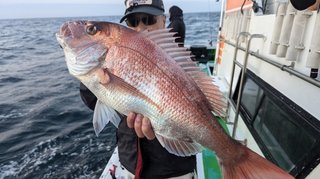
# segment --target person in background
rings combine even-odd
[[[119,159],[123,167],[125,168],[123,177],[129,179],[134,177],[134,175],[139,176],[143,179],[158,178],[190,179],[195,178],[196,158],[195,156],[185,157],[179,157],[170,153],[165,148],[164,149],[156,138],[151,125],[149,119],[140,114],[137,114],[132,112],[125,116],[119,114],[122,118],[117,130],[117,140]],[[164,8],[162,0],[125,0],[125,4],[126,8],[125,15],[121,18],[120,23],[125,21],[128,27],[139,32],[146,30],[150,31],[165,28],[165,22],[166,18],[164,14]],[[94,109],[97,98],[82,84],[80,84],[80,94],[83,101],[89,108]]]
[[[176,32],[178,33],[174,36],[176,37],[180,37],[176,39],[176,43],[177,41],[179,44],[179,46],[184,46],[185,37],[185,33],[186,29],[185,28],[185,24],[183,18],[183,13],[182,9],[181,9],[177,6],[172,6],[169,10],[170,17],[169,18],[170,23],[168,26],[168,28],[172,28],[172,32]]]
[[[320,0],[290,0],[292,5],[298,10],[303,10],[308,9],[314,11],[312,10],[317,10],[319,6],[320,2]]]

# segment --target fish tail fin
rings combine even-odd
[[[227,163],[222,161],[221,164],[221,168],[223,176],[224,179],[232,179],[236,178],[241,179],[293,179],[293,177],[289,174],[278,167],[269,161],[254,152],[247,148],[244,148],[244,155],[237,161],[233,162],[229,162]]]

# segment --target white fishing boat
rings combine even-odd
[[[221,120],[226,124],[231,136],[289,173],[296,178],[320,179],[320,76],[318,72],[320,65],[320,14],[315,11],[297,11],[287,0],[259,0],[255,1],[223,0],[222,7],[220,29],[214,65],[210,61],[205,65],[216,84],[220,86],[228,99],[228,109],[227,117]],[[218,163],[213,152],[205,151],[197,156],[198,178],[203,179],[221,178]],[[116,150],[100,178],[112,178],[109,171],[116,171],[116,178],[121,169]]]

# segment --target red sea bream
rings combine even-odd
[[[98,99],[95,109],[93,123],[97,135],[110,120],[117,125],[120,119],[115,111],[126,115],[130,112],[140,113],[149,118],[158,140],[168,151],[179,156],[188,156],[196,154],[206,147],[216,152],[220,162],[224,178],[249,178],[253,179],[262,178],[293,178],[289,174],[236,141],[224,132],[212,112],[219,115],[223,114],[225,105],[223,97],[217,87],[212,84],[210,78],[203,74],[190,58],[190,52],[174,43],[173,34],[167,29],[139,33],[120,25],[106,22],[75,21],[63,23],[57,38],[65,53],[66,61],[70,74],[76,77],[94,93]]]

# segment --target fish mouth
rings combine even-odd
[[[55,34],[55,35],[58,42],[61,48],[64,49],[66,46],[65,41],[63,37],[63,36],[58,33]]]
[[[58,37],[59,36],[61,38],[65,37],[72,36],[72,35],[71,31],[69,27],[69,22],[65,22],[60,28],[58,33],[56,33]]]
[[[71,37],[73,36],[70,28],[69,27],[69,23],[71,22],[67,22],[63,24],[60,28],[58,33],[56,33],[56,37],[58,41],[62,48],[63,48],[67,45],[64,43],[65,39],[65,38],[70,36]]]
[[[78,36],[84,34],[78,31],[80,30],[75,30],[78,29],[83,29],[81,28],[77,28],[77,26],[85,26],[87,23],[87,21],[76,21],[72,22],[68,21],[70,22],[66,22],[60,27],[59,32],[56,33],[56,38],[59,43],[61,47],[62,48],[66,47],[66,45],[65,41],[68,39],[76,38]],[[77,34],[79,35],[76,35]]]
[[[69,24],[72,22],[67,22],[63,24],[60,28],[59,32],[57,33],[56,34],[56,38],[58,42],[59,43],[61,48],[64,49],[66,46],[67,48],[66,39],[68,38],[72,38],[73,36],[72,32],[69,26]]]
[[[75,32],[78,26],[85,26],[89,23],[86,21],[70,21],[66,22],[60,27],[59,34],[61,36],[67,37],[70,36],[74,38],[75,36],[76,35],[72,32]]]

